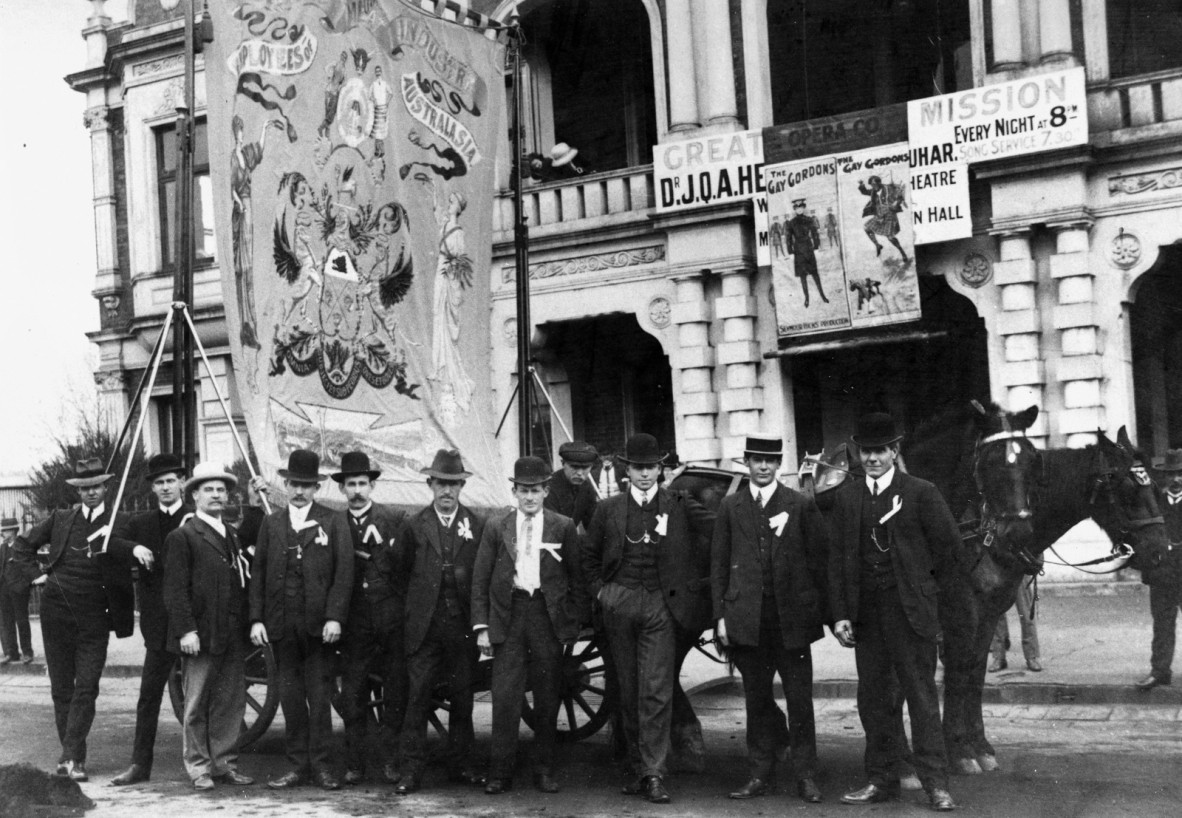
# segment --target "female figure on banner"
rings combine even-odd
[[[459,220],[467,205],[466,198],[460,192],[451,192],[444,205],[437,206],[436,220],[440,227],[440,239],[434,291],[434,322],[432,356],[434,373],[431,379],[440,382],[443,389],[441,404],[445,417],[454,417],[456,410],[465,414],[469,409],[474,383],[465,370],[460,351],[460,312],[465,292],[472,284],[473,264],[466,252],[464,230]]]
[[[251,189],[251,173],[262,162],[267,132],[270,127],[283,128],[282,122],[269,120],[263,124],[257,143],[244,143],[245,126],[241,117],[235,114],[231,124],[235,148],[231,154],[232,234],[233,262],[241,324],[240,339],[243,346],[257,350],[261,348],[255,330],[257,323],[254,303],[253,278],[253,217]]]
[[[893,183],[884,185],[880,177],[872,174],[865,183],[859,182],[858,191],[870,198],[863,210],[864,230],[876,248],[876,255],[881,256],[882,246],[875,236],[883,236],[900,252],[905,266],[911,261],[895,236],[901,231],[898,214],[904,206],[902,186]]]

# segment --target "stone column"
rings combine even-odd
[[[993,65],[989,67],[989,71],[999,71],[1014,70],[1023,66],[1022,41],[1022,31],[1020,11],[1020,0],[991,0],[991,18],[993,57]]]
[[[675,403],[677,413],[681,418],[682,435],[678,442],[678,451],[683,462],[701,465],[717,465],[721,457],[716,428],[718,397],[714,390],[712,375],[715,362],[715,350],[709,342],[710,310],[705,293],[705,271],[672,276],[677,286],[677,303],[673,305],[671,319],[677,327],[677,347],[670,356],[672,364],[680,373],[680,392]]]
[[[109,122],[109,109],[103,106],[89,109],[84,113],[84,125],[90,130],[95,234],[96,272],[93,294],[108,312],[117,312],[122,294],[122,282],[118,266],[116,216],[116,197],[113,154],[113,140],[115,136]]]
[[[124,373],[116,368],[109,370],[100,370],[93,375],[98,389],[101,425],[112,435],[117,435],[128,414],[129,406],[129,397]]]
[[[693,23],[696,30],[696,62],[699,72],[704,72],[703,81],[698,84],[705,92],[699,103],[702,126],[732,126],[738,123],[729,5],[725,0],[698,0],[694,6]]]
[[[1058,282],[1057,303],[1053,310],[1053,326],[1059,333],[1061,356],[1056,377],[1062,386],[1063,408],[1059,415],[1058,430],[1068,447],[1082,447],[1094,442],[1094,431],[1106,428],[1102,386],[1103,376],[1102,354],[1100,347],[1100,323],[1095,302],[1094,275],[1088,266],[1090,219],[1049,225],[1056,234],[1056,252],[1048,259],[1052,279]]]
[[[717,349],[717,362],[724,370],[721,380],[720,408],[726,415],[726,429],[722,436],[722,454],[724,458],[741,456],[746,436],[759,431],[763,404],[763,388],[759,385],[760,349],[756,334],[757,304],[752,292],[752,270],[740,268],[722,273],[722,294],[715,302],[715,317],[722,320],[722,340]]]
[[[670,119],[670,133],[676,133],[696,129],[699,125],[698,100],[694,64],[694,40],[689,0],[666,0],[666,50],[668,57],[668,76]]]
[[[1045,419],[1045,392],[1046,376],[1041,347],[1041,322],[1037,299],[1037,265],[1032,255],[1031,236],[1027,228],[1004,230],[998,233],[1000,259],[994,266],[994,276],[1001,295],[1001,310],[997,317],[997,330],[1003,341],[1004,353],[1001,376],[1001,386],[1004,391],[1004,408],[1019,410],[1036,403],[1042,412],[1027,434],[1040,446],[1046,446],[1047,429]]]
[[[1039,30],[1040,60],[1042,64],[1074,60],[1069,0],[1039,0]]]

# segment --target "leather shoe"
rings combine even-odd
[[[111,780],[110,784],[114,786],[121,786],[134,784],[150,780],[150,773],[140,764],[133,763],[128,769],[116,776]]]
[[[500,795],[505,793],[512,789],[512,785],[509,779],[490,778],[484,788],[484,792],[488,795]]]
[[[325,790],[337,790],[341,788],[341,784],[339,780],[330,770],[317,770],[314,776],[315,781],[318,786]]]
[[[1146,677],[1136,682],[1134,686],[1138,689],[1144,691],[1150,690],[1154,687],[1161,685],[1170,686],[1170,680],[1164,680],[1160,679],[1151,673]]]
[[[26,665],[31,664],[34,660],[34,656],[31,652],[30,654],[25,654],[22,659],[22,664]]]
[[[302,785],[304,782],[303,776],[297,771],[290,771],[276,779],[269,780],[267,784],[268,788],[277,790],[294,788]]]
[[[539,773],[534,776],[534,784],[536,789],[542,793],[553,794],[559,792],[559,786],[552,776],[547,773]]]
[[[763,795],[768,791],[768,784],[765,780],[758,778],[752,778],[739,789],[730,793],[728,798],[738,800],[744,800]]]
[[[215,784],[211,776],[203,773],[193,780],[193,786],[196,791],[211,791],[215,789]]]
[[[644,797],[651,803],[662,804],[671,802],[670,795],[664,787],[660,777],[652,775],[644,778]]]
[[[1036,658],[1026,660],[1026,664],[1029,671],[1034,672],[1042,672],[1043,668],[1040,661]]]
[[[54,773],[54,775],[62,777],[68,777],[71,762],[59,762],[56,766]]]
[[[219,781],[238,786],[248,786],[256,783],[254,778],[241,773],[235,769],[231,769],[224,773],[213,777],[215,781]]]
[[[621,794],[632,796],[641,794],[644,789],[644,779],[640,777],[629,777],[621,788]]]
[[[802,778],[797,783],[797,792],[800,798],[806,802],[811,803],[818,803],[822,801],[822,793],[812,778]]]
[[[936,811],[953,811],[956,807],[951,795],[947,790],[939,788],[933,788],[928,793],[931,808]]]
[[[68,776],[71,780],[78,782],[85,782],[89,781],[87,772],[85,768],[84,762],[76,761],[72,762],[68,761],[65,763],[69,765]]]
[[[357,769],[347,769],[344,778],[344,783],[348,785],[354,785],[362,783],[364,779],[364,771]]]
[[[4,655],[0,660],[0,666],[6,665],[17,661],[17,657],[15,657]]]
[[[467,769],[456,771],[449,773],[449,780],[454,783],[459,783],[477,787],[483,786],[487,783],[487,779],[486,775]]]
[[[403,778],[396,786],[394,792],[398,795],[407,795],[418,791],[421,787],[421,777],[417,774],[410,774]]]
[[[847,804],[859,805],[884,802],[898,797],[898,790],[893,787],[885,787],[871,783],[860,789],[848,792],[841,797],[840,802]]]
[[[383,768],[383,777],[386,782],[392,784],[398,784],[402,777],[400,772],[395,764],[391,763],[386,763]]]
[[[990,663],[986,672],[993,673],[1004,670],[1008,667],[1007,660],[1003,657],[995,657]]]

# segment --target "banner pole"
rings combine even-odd
[[[514,208],[514,236],[516,283],[518,412],[519,434],[519,456],[530,456],[532,439],[530,397],[532,390],[529,375],[529,351],[532,329],[530,320],[529,233],[523,201],[523,174],[524,138],[522,130],[522,68],[521,63],[523,35],[516,9],[510,19],[510,47],[513,75],[512,128],[513,140],[512,184]]]

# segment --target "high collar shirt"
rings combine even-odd
[[[206,523],[224,538],[227,536],[225,525],[221,519],[210,515],[200,510],[196,510],[195,516]]]
[[[766,507],[776,489],[776,481],[774,480],[767,485],[762,487],[758,487],[753,483],[750,484],[751,493],[754,500],[761,508]]]
[[[657,492],[657,486],[655,485],[646,492],[643,492],[634,486],[629,487],[632,498],[638,505],[642,507],[652,501]]]
[[[875,479],[869,476],[865,478],[867,487],[873,496],[881,495],[891,486],[895,472],[895,467],[893,467],[879,478]]]

